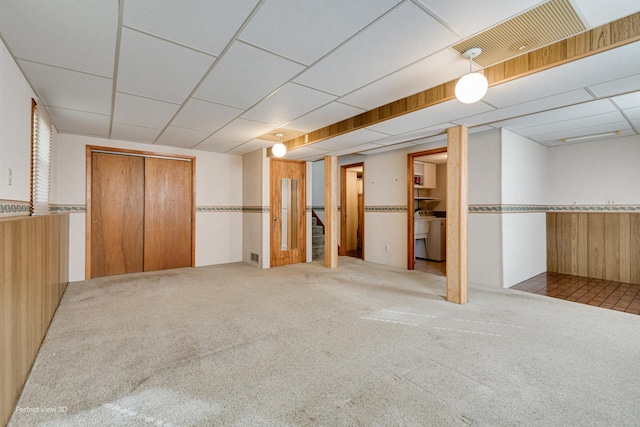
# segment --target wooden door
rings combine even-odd
[[[270,210],[271,216],[271,267],[306,262],[306,183],[305,174],[307,165],[303,162],[271,159],[271,166],[270,192],[271,202]]]
[[[91,208],[91,277],[98,277],[143,271],[143,233],[144,211],[144,158],[123,155],[100,153],[92,153]]]
[[[340,199],[342,208],[340,210],[340,236],[339,255],[358,257],[364,260],[364,198],[363,194],[364,190],[364,162],[341,166],[340,171]],[[362,188],[359,193],[359,186],[358,181],[361,181]],[[357,177],[360,172],[360,178]]]
[[[191,161],[149,157],[145,159],[144,214],[144,271],[150,271],[192,266],[192,237],[193,193],[192,182],[193,170]]]

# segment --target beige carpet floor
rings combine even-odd
[[[340,258],[340,268],[329,271],[316,262],[264,270],[240,263],[104,278],[69,284],[9,425],[14,426],[535,426],[637,426],[640,422],[640,316],[587,306],[511,290],[471,289],[469,303],[462,306],[444,302],[445,278],[376,265],[351,258]]]

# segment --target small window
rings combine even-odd
[[[52,137],[52,126],[51,121],[43,107],[39,107],[34,99],[32,105],[32,145],[31,168],[31,194],[30,207],[31,215],[44,215],[49,214],[50,194],[51,145]]]

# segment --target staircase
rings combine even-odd
[[[318,218],[314,215],[312,218],[312,260],[324,258],[325,249],[324,246],[324,238],[325,240],[324,231],[324,225],[318,225]]]

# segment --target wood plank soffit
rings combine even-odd
[[[491,87],[612,49],[640,40],[640,12],[639,12],[527,53],[488,67],[483,70]],[[311,145],[315,143],[360,129],[413,112],[454,99],[456,79],[392,102],[284,142],[288,151]]]

